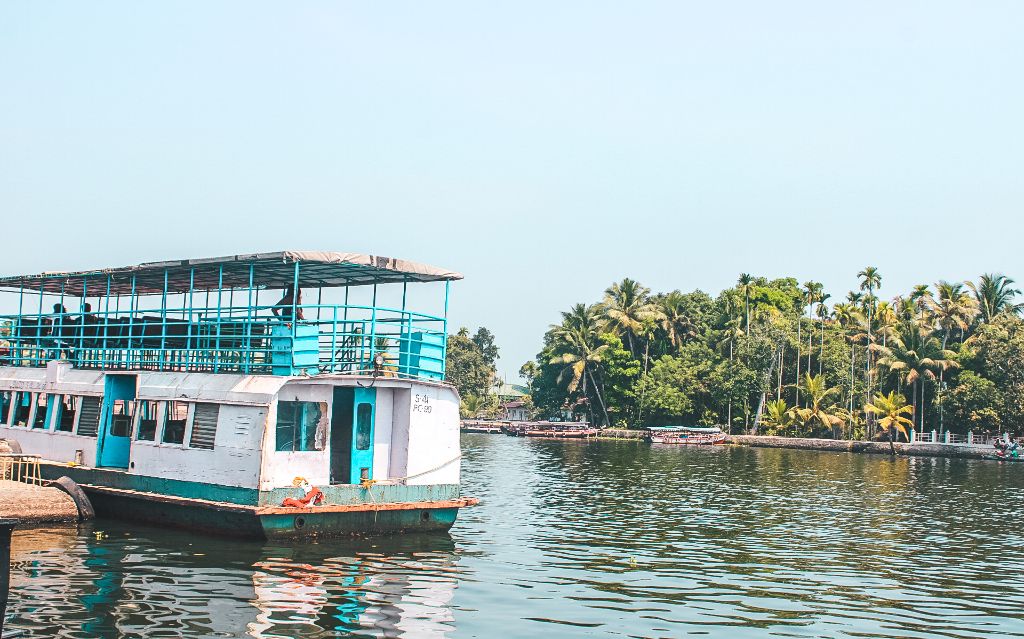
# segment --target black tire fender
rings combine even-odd
[[[90,501],[82,489],[72,480],[68,476],[63,476],[55,480],[48,484],[61,490],[70,496],[75,503],[79,514],[79,521],[95,519],[95,512]]]

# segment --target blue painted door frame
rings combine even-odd
[[[114,408],[117,401],[132,402],[136,395],[136,375],[126,375],[108,374],[105,378],[104,395],[101,411],[101,418],[97,444],[97,467],[127,468],[129,464],[131,433],[130,421],[126,426],[122,417],[115,415]]]
[[[364,479],[372,479],[373,455],[374,424],[375,416],[376,389],[356,387],[354,397],[353,431],[351,461],[351,484],[358,484]]]

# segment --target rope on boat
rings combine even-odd
[[[392,481],[402,482],[425,475],[426,475],[441,469],[461,459],[463,454],[460,454],[455,457],[433,468],[415,474],[393,479]]]

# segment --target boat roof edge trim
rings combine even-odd
[[[339,287],[390,283],[451,281],[463,279],[463,275],[455,271],[402,259],[348,252],[286,250],[277,252],[240,254],[231,256],[148,262],[131,266],[68,272],[45,272],[33,275],[0,276],[0,289],[11,290],[20,289],[72,295],[95,294],[96,289],[87,288],[89,278],[103,278],[103,285],[95,284],[102,296],[106,294],[106,277],[111,277],[111,293],[123,294],[130,291],[133,279],[137,295],[163,292],[166,272],[168,293],[178,293],[193,290],[212,290],[222,284],[224,288],[247,288],[251,269],[255,288],[282,288],[293,283],[294,264],[299,263],[299,287]]]

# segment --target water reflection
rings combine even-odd
[[[7,628],[40,637],[251,637],[255,639],[352,636],[381,637],[444,637],[452,628],[451,600],[458,580],[453,540],[447,535],[426,535],[387,541],[387,554],[381,552],[373,541],[347,541],[280,546],[189,535],[120,523],[102,522],[88,527],[16,532],[12,545],[12,603]]]
[[[450,536],[412,536],[373,540],[283,544],[249,543],[104,521],[88,529],[16,532],[10,626],[34,637],[184,637],[318,638],[335,637],[617,637],[1024,637],[1024,465],[968,460],[912,458],[725,447],[687,450],[628,442],[560,442],[478,435],[464,438],[466,492],[482,498],[481,506],[463,511]]]

